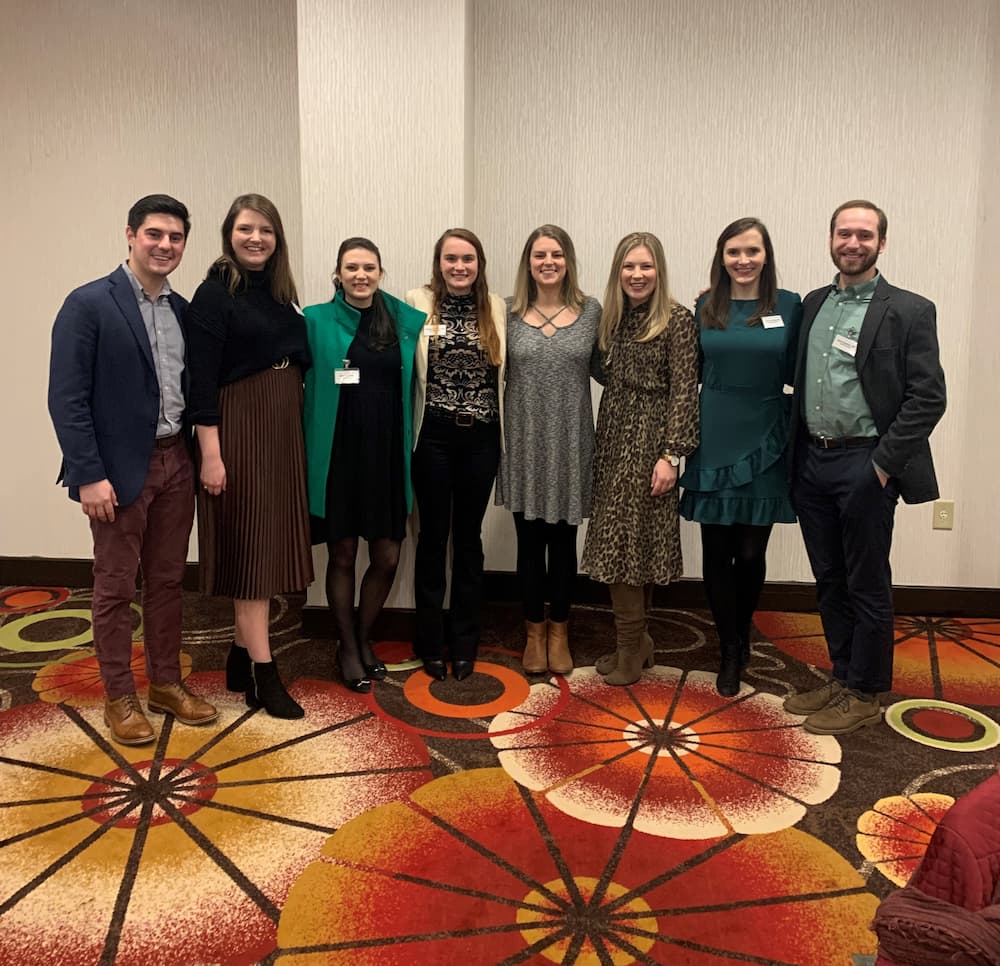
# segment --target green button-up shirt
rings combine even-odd
[[[880,276],[876,276],[863,284],[842,289],[837,287],[838,277],[812,324],[808,338],[803,395],[806,421],[809,433],[816,436],[839,438],[845,437],[876,436],[877,430],[861,386],[851,348],[856,348],[863,321]]]

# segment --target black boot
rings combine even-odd
[[[751,656],[750,633],[749,628],[740,631],[739,644],[740,642],[740,667],[744,668],[749,664]]]
[[[742,648],[739,642],[722,644],[722,649],[720,667],[717,677],[716,688],[718,693],[725,697],[733,697],[739,692]]]
[[[276,718],[295,719],[304,717],[304,710],[288,693],[280,678],[274,660],[267,662],[251,662],[252,677],[251,686],[247,693],[247,704],[251,707],[264,707],[268,714]]]
[[[225,671],[226,689],[232,692],[245,692],[250,688],[252,683],[250,658],[246,648],[239,646],[234,640],[227,657]]]

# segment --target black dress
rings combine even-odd
[[[314,521],[314,539],[318,528],[322,540],[333,542],[345,537],[384,538],[400,541],[404,538],[407,514],[404,478],[401,369],[402,365],[399,343],[377,351],[370,345],[370,327],[374,311],[369,308],[361,311],[357,333],[348,351],[350,367],[360,369],[360,383],[341,385],[327,483],[325,521]]]

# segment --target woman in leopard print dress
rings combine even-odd
[[[692,314],[669,296],[665,259],[660,241],[650,233],[632,233],[623,238],[616,250],[605,295],[599,340],[605,359],[607,382],[599,409],[594,466],[593,507],[581,566],[595,579],[609,585],[616,625],[617,650],[596,663],[607,684],[625,685],[638,680],[642,667],[653,665],[653,643],[645,624],[654,584],[665,584],[680,577],[683,571],[676,486],[679,458],[690,453],[698,444],[698,335]]]

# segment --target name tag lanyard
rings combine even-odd
[[[334,381],[336,385],[356,385],[360,383],[360,370],[355,367],[351,367],[349,358],[343,358],[343,368],[335,368],[334,373]]]

